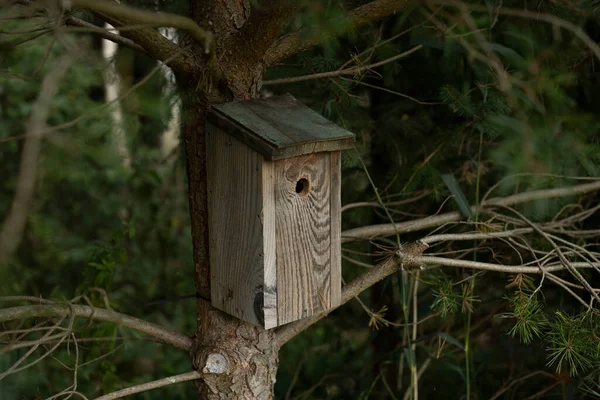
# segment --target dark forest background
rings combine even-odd
[[[571,22],[595,43],[600,43],[600,4],[593,1],[505,1],[501,7],[530,12],[526,17],[496,14],[493,3],[466,2],[467,16],[458,7],[439,9],[415,3],[399,14],[332,40],[272,67],[266,75],[262,95],[290,93],[316,111],[356,134],[356,149],[343,153],[342,205],[343,230],[390,221],[387,212],[378,203],[375,188],[395,222],[406,221],[477,204],[487,190],[502,180],[492,196],[503,196],[522,191],[578,184],[572,177],[600,177],[600,79],[598,54],[572,32],[535,17],[538,13]],[[102,305],[102,295],[90,288],[104,288],[114,309],[192,334],[196,323],[194,299],[152,304],[156,301],[195,293],[184,153],[180,145],[166,155],[160,145],[178,95],[165,89],[168,80],[153,59],[120,46],[115,63],[126,95],[121,103],[131,164],[126,167],[111,138],[112,122],[105,104],[101,39],[91,34],[77,35],[87,54],[72,68],[53,99],[48,126],[66,125],[43,138],[34,198],[28,214],[25,234],[12,260],[0,268],[0,295],[29,295],[66,300],[85,293],[94,304]],[[420,318],[436,314],[418,325],[417,355],[419,364],[428,363],[418,386],[421,398],[464,399],[466,383],[475,399],[600,398],[597,373],[599,344],[571,358],[552,360],[561,329],[578,321],[582,307],[560,287],[546,283],[531,315],[537,323],[514,330],[519,288],[536,288],[539,276],[515,288],[513,275],[472,270],[444,268],[421,274],[418,308]],[[400,273],[389,277],[337,311],[286,345],[281,352],[275,398],[312,399],[401,398],[408,382],[398,378],[406,357],[404,300],[409,290]],[[0,21],[0,218],[8,211],[16,188],[25,127],[40,89],[41,78],[60,60],[63,45],[48,34],[16,44],[21,35],[6,33],[29,29],[28,21]],[[99,393],[190,370],[188,354],[157,343],[137,340],[135,333],[106,322],[82,327],[86,336],[104,339],[82,344],[82,362],[95,361],[79,370],[79,384]],[[63,365],[70,356],[67,347],[26,370],[0,381],[0,399],[43,399],[69,385],[73,374]],[[344,244],[343,276],[346,281],[359,274],[380,259],[380,253],[397,241],[395,237]],[[437,252],[457,252],[478,245],[482,249],[461,253],[466,259],[508,264],[520,263],[508,245],[495,241],[490,251],[485,243],[459,242],[438,246]],[[290,31],[302,26],[319,26],[361,2],[314,1],[294,21]],[[573,198],[532,202],[518,209],[533,221],[548,220]],[[419,46],[416,51],[396,61],[334,77],[288,82],[288,78],[377,63]],[[195,397],[194,384],[185,383],[131,397],[146,399]],[[506,89],[492,63],[478,58],[487,48],[502,62],[511,87]],[[160,1],[157,7],[174,13],[187,9],[186,1]],[[0,354],[0,370],[4,370],[22,354]],[[600,217],[594,213],[579,228],[598,229]],[[592,195],[579,202],[583,209],[598,204],[600,197]],[[419,239],[422,232],[402,235],[402,242]],[[598,249],[593,236],[577,242]],[[142,7],[156,7],[156,2],[130,1]],[[468,374],[465,361],[466,342],[471,359]],[[589,275],[590,283],[597,288],[598,276]]]

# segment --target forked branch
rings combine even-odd
[[[137,24],[142,24],[154,27],[174,27],[188,32],[190,36],[203,45],[206,53],[210,51],[213,39],[212,33],[201,28],[190,18],[175,14],[170,13],[146,11],[141,9],[123,4],[118,4],[111,1],[101,0],[71,0],[71,3],[74,8],[81,8],[85,9],[120,20],[124,20],[131,21]]]
[[[514,274],[542,274],[574,296],[573,292],[569,287],[571,283],[563,284],[552,275],[553,272],[565,270],[576,276],[593,298],[598,298],[597,291],[586,282],[581,282],[583,278],[577,270],[587,268],[600,269],[600,262],[593,253],[583,254],[585,249],[575,249],[570,253],[574,256],[576,250],[581,254],[578,261],[567,260],[561,250],[558,259],[553,258],[553,254],[549,253],[527,264],[515,265],[506,265],[447,258],[421,254],[430,246],[427,242],[432,243],[447,240],[501,239],[521,237],[525,234],[538,233],[545,237],[549,236],[543,230],[545,226],[527,224],[526,227],[502,232],[474,232],[451,234],[443,234],[427,237],[394,250],[389,257],[362,275],[343,287],[340,306],[402,267],[406,269],[426,269],[440,267],[468,268]],[[481,206],[505,206],[546,198],[553,198],[584,194],[600,190],[600,180],[590,183],[567,188],[541,190],[500,198],[490,199]],[[388,224],[370,227],[358,228],[351,231],[358,232],[362,229],[369,233],[362,238],[391,235],[397,232],[408,232],[437,227],[463,219],[459,213],[450,213],[442,215],[404,223]],[[281,346],[298,334],[327,315],[324,313],[283,326],[275,330],[275,341],[277,346]],[[591,307],[577,295],[575,297],[586,307]],[[546,226],[560,225],[562,221],[554,221]],[[349,236],[346,231],[343,236]]]

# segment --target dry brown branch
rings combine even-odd
[[[389,236],[398,233],[405,233],[418,231],[437,227],[449,223],[460,221],[464,217],[458,212],[452,212],[412,221],[400,222],[393,224],[383,224],[360,227],[347,230],[342,232],[342,242],[345,243],[360,239],[370,239],[383,236]],[[580,195],[593,192],[600,190],[600,180],[567,188],[560,188],[540,190],[517,194],[503,198],[493,198],[481,203],[480,209],[490,205],[515,205],[537,200]],[[471,210],[475,213],[478,210],[474,206]]]
[[[592,288],[577,269],[600,267],[600,263],[596,253],[570,243],[558,237],[554,237],[543,230],[548,227],[565,226],[581,219],[570,216],[544,224],[534,224],[519,213],[506,205],[520,203],[539,199],[588,193],[600,189],[600,181],[568,188],[541,190],[488,200],[482,207],[507,209],[518,216],[511,221],[517,226],[526,227],[502,231],[455,233],[440,234],[427,237],[394,251],[392,256],[383,261],[343,288],[342,297],[342,304],[380,280],[393,273],[401,267],[411,269],[427,269],[441,267],[467,268],[515,274],[541,274],[565,289],[587,308],[591,307],[566,285],[550,273],[567,269],[594,298],[598,297],[598,290]],[[499,239],[504,241],[517,252],[521,260],[520,265],[504,265],[500,262],[490,263],[446,258],[421,254],[431,243],[443,241],[466,240],[488,240]],[[539,234],[552,244],[552,252],[539,252],[543,257],[538,257],[537,252],[525,242],[524,248],[530,251],[534,259],[526,264],[517,248],[506,239],[522,238],[527,234]],[[462,218],[456,213],[396,224],[398,231],[426,229],[450,223],[455,219]],[[287,325],[276,330],[276,344],[280,346],[324,316],[323,314]],[[584,261],[568,261],[566,255],[575,256]],[[557,242],[568,244],[566,252],[557,245]],[[579,213],[581,218],[588,218],[592,213]],[[483,227],[492,227],[485,223],[478,223]],[[557,256],[558,260],[549,255],[553,252]],[[542,281],[537,289],[541,289]]]
[[[192,19],[177,14],[161,12],[153,12],[126,5],[104,0],[70,0],[73,8],[83,8],[105,16],[119,20],[123,20],[132,21],[138,24],[145,24],[154,27],[174,27],[186,31],[197,41],[203,44],[206,55],[210,52],[213,40],[212,33],[201,28]]]
[[[184,50],[163,36],[156,30],[148,27],[129,30],[125,28],[142,24],[152,26],[177,26],[184,30],[188,30],[193,37],[203,43],[206,49],[210,49],[212,45],[212,33],[203,30],[190,19],[179,15],[164,13],[156,13],[129,6],[118,4],[108,0],[73,0],[73,7],[79,7],[87,9],[95,13],[98,17],[116,28],[121,29],[122,35],[144,49],[146,53],[158,60],[163,62],[175,71],[185,73],[194,69],[199,65],[196,55],[190,51]],[[186,57],[179,57],[184,53]]]
[[[68,72],[76,57],[74,53],[68,52],[58,60],[54,69],[44,77],[37,100],[33,104],[30,118],[26,126],[26,132],[27,138],[22,149],[15,193],[10,209],[3,223],[0,233],[0,265],[6,264],[10,259],[20,244],[26,226],[27,218],[35,187],[38,159],[41,151],[42,137],[41,132],[45,129],[52,102],[60,84]]]
[[[406,266],[413,265],[413,259],[416,259],[417,254],[420,254],[429,246],[425,244],[416,242],[405,246],[405,249],[394,253],[386,259],[372,268],[367,272],[352,281],[343,287],[340,306],[352,299],[365,290],[389,275],[397,271],[401,264],[405,264]],[[296,335],[327,315],[324,313],[294,322],[289,324],[275,330],[275,334],[274,343],[276,347],[280,347]]]
[[[74,321],[74,315],[69,316],[68,328],[68,332],[49,350],[35,360],[24,366],[20,367],[18,366],[37,350],[37,348],[43,344],[45,339],[50,336],[54,331],[54,329],[50,330],[45,334],[18,360],[9,368],[5,371],[0,374],[0,381],[7,376],[21,371],[26,369],[36,364],[43,359],[52,354],[53,351],[64,341],[71,331]],[[65,316],[54,325],[57,327],[61,324]]]
[[[520,213],[512,208],[505,206],[499,206],[509,210],[516,215],[549,242],[552,247],[556,250],[557,255],[558,255],[563,266],[565,266],[569,271],[590,293],[600,304],[600,296],[595,292],[591,286],[578,270],[578,269],[573,267],[570,261],[566,258],[564,254],[560,248],[550,236],[541,229],[538,225],[533,223]],[[595,264],[590,262],[589,265],[593,268]]]
[[[315,28],[305,28],[297,32],[283,37],[274,43],[269,49],[265,55],[264,60],[266,65],[270,66],[297,53],[308,49],[320,43],[332,39],[340,33],[329,30],[322,33],[318,36],[314,34]],[[344,19],[348,30],[356,28],[381,19],[385,17],[393,14],[405,8],[411,2],[408,0],[376,0],[359,7],[347,13]]]
[[[538,267],[519,265],[502,265],[498,264],[465,260],[459,260],[439,257],[427,256],[414,257],[414,262],[424,266],[424,269],[428,269],[441,266],[474,269],[507,273],[515,274],[519,273],[528,274],[538,274],[542,273]],[[551,272],[562,271],[570,268],[560,263],[553,263],[545,266],[544,271]],[[569,265],[576,269],[586,269],[600,266],[600,264],[596,264],[585,262],[570,262]]]
[[[425,105],[437,105],[444,104],[441,102],[432,102],[422,101],[415,98],[406,94],[391,90],[387,88],[380,86],[374,85],[361,81],[342,77],[342,79],[364,86],[368,87],[385,92],[410,100],[418,104]]]
[[[192,347],[192,340],[187,336],[157,325],[128,315],[100,308],[80,305],[68,305],[55,303],[50,305],[40,305],[20,306],[4,309],[0,309],[0,322],[6,322],[16,320],[32,318],[48,318],[65,317],[73,314],[75,317],[110,322],[123,326],[148,335],[157,339],[164,343],[169,344],[181,349],[188,350]]]
[[[260,62],[269,48],[288,25],[293,16],[297,14],[302,4],[302,1],[288,0],[273,0],[254,7],[248,20],[235,37],[233,46],[240,50],[238,56],[244,59],[242,62],[254,65]]]
[[[140,52],[142,53],[146,53],[146,50],[141,46],[129,39],[116,34],[81,19],[72,16],[68,16],[65,20],[65,24],[75,26],[91,29],[89,30],[103,38],[114,42],[118,44]]]
[[[313,74],[301,76],[264,81],[262,85],[273,85],[294,83],[317,79],[337,77],[344,75],[351,75],[355,76],[364,72],[398,60],[407,56],[424,47],[422,45],[418,45],[404,52],[375,63],[368,65],[332,71]]]
[[[139,393],[182,382],[199,379],[203,376],[198,371],[193,371],[177,375],[133,386],[114,392],[96,398],[93,400],[112,400]]]

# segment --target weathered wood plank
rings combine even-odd
[[[350,132],[335,124],[296,100],[293,96],[288,94],[264,99],[256,99],[233,102],[215,105],[209,115],[209,120],[265,156],[268,159],[274,160],[307,154],[326,151],[334,151],[351,148],[354,142],[354,135]]]
[[[278,325],[300,319],[330,308],[331,302],[330,264],[331,260],[330,179],[329,167],[331,163],[329,153],[319,153],[275,161],[276,236]]]
[[[213,125],[207,125],[207,165],[210,244],[211,280],[211,294],[213,306],[246,321],[263,326],[264,318],[264,246],[261,220],[263,208],[262,169],[263,157],[255,151]]]
[[[263,209],[261,210],[262,220],[262,226],[264,241],[263,245],[264,259],[264,279],[265,285],[264,310],[264,328],[269,329],[278,326],[277,313],[277,273],[276,242],[275,197],[275,165],[273,161],[264,160],[262,167],[262,183]]]
[[[341,261],[341,152],[332,152],[330,155],[330,167],[331,185],[330,204],[331,226],[331,266],[330,270],[331,276],[331,307],[335,307],[341,304],[341,278],[342,274]]]

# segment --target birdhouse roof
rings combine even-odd
[[[256,99],[232,102],[214,106],[208,116],[209,121],[223,129],[269,159],[274,160],[319,152],[343,150],[354,146],[354,134],[340,127],[296,100],[293,96],[287,94],[263,99]]]

